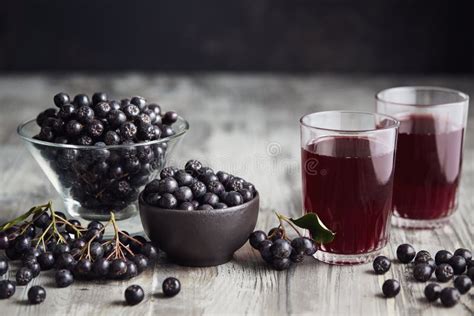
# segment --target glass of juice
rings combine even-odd
[[[334,264],[354,264],[367,262],[377,256],[388,240],[392,210],[392,199],[396,143],[397,137],[398,121],[386,115],[373,113],[342,111],[315,112],[304,116],[300,119],[301,139],[301,159],[303,206],[305,213],[313,212],[317,214],[324,224],[336,234],[332,242],[321,245],[315,257],[324,262]]]
[[[447,222],[457,208],[457,196],[461,173],[464,133],[466,128],[469,98],[465,93],[449,89],[434,87],[398,87],[381,91],[376,96],[377,112],[389,115],[400,121],[397,149],[393,199],[394,215],[392,221],[396,226],[414,228],[429,228],[441,226]]]

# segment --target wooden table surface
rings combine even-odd
[[[293,216],[301,214],[299,155],[299,118],[306,113],[330,109],[374,110],[374,92],[391,86],[420,84],[452,87],[474,95],[474,77],[361,76],[341,75],[290,76],[217,74],[213,75],[163,75],[113,74],[101,76],[60,75],[34,75],[0,76],[0,223],[24,211],[32,205],[52,199],[60,206],[60,200],[45,176],[22,145],[16,133],[16,126],[51,104],[52,96],[59,91],[74,93],[102,90],[117,98],[138,94],[160,103],[166,109],[174,109],[190,121],[191,129],[172,159],[172,164],[182,164],[189,158],[199,159],[217,169],[228,170],[254,183],[261,193],[261,207],[257,228],[268,230],[277,224],[271,210],[277,210]],[[423,296],[424,284],[411,281],[408,268],[395,263],[390,271],[382,276],[373,275],[370,264],[351,266],[331,266],[310,259],[282,273],[269,269],[247,243],[237,252],[231,262],[217,267],[205,268],[185,268],[162,260],[152,269],[130,281],[77,283],[65,289],[56,289],[49,273],[43,273],[30,284],[45,285],[48,299],[37,307],[26,303],[26,289],[19,286],[12,299],[0,301],[0,314],[9,316],[30,314],[53,315],[114,315],[233,314],[406,315],[473,315],[474,290],[462,297],[460,304],[450,309],[427,303]],[[453,250],[460,246],[473,249],[474,205],[474,118],[468,122],[459,208],[451,224],[436,230],[412,230],[392,229],[390,242],[383,252],[393,259],[397,244],[408,241],[418,249],[427,249],[433,253],[442,248]],[[140,284],[146,292],[146,299],[136,307],[123,306],[123,292],[129,284]],[[182,292],[175,298],[165,299],[160,296],[162,280],[169,276],[178,277],[182,283]],[[381,298],[381,285],[388,278],[400,279],[402,292],[394,299]],[[15,278],[11,270],[6,277]]]

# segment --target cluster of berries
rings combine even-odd
[[[189,160],[185,165],[185,169],[179,169],[175,167],[167,167],[162,170],[160,174],[160,179],[156,179],[147,184],[144,190],[144,199],[148,204],[166,209],[197,210],[202,210],[223,209],[229,207],[240,205],[251,200],[256,196],[257,192],[254,185],[238,177],[222,171],[215,172],[210,168],[205,166],[200,162],[196,160]]]
[[[161,107],[154,103],[148,103],[144,98],[137,96],[119,101],[110,99],[105,93],[98,92],[93,95],[91,101],[87,95],[79,94],[72,99],[66,94],[61,92],[54,96],[54,102],[57,107],[45,110],[38,115],[36,121],[41,128],[39,134],[33,137],[43,141],[65,144],[91,146],[91,149],[60,148],[52,146],[37,146],[43,156],[58,175],[58,179],[74,200],[79,202],[85,209],[108,216],[111,211],[116,212],[118,217],[126,207],[137,200],[139,190],[152,178],[152,174],[163,168],[168,144],[165,140],[160,142],[148,143],[151,141],[169,137],[175,134],[172,126],[178,119],[177,113],[172,111],[163,113]],[[121,145],[121,147],[109,147],[109,145]]]
[[[0,298],[10,298],[15,292],[16,286],[25,286],[42,271],[55,269],[55,281],[57,286],[61,288],[71,285],[75,279],[91,280],[96,279],[128,279],[133,278],[153,264],[158,258],[158,250],[144,238],[140,236],[133,237],[126,232],[119,229],[112,212],[110,221],[105,225],[97,221],[90,222],[86,228],[82,227],[80,222],[74,219],[68,220],[64,214],[53,210],[51,203],[32,208],[25,214],[10,222],[0,227],[0,249],[5,251],[6,257],[0,256],[0,275],[5,274],[9,268],[9,260],[21,260],[21,266],[16,272],[16,284],[8,280],[0,280]],[[107,240],[103,238],[105,229],[109,224],[114,230],[114,238]],[[44,289],[31,287],[32,297],[43,297]]]
[[[413,246],[406,244],[398,245],[397,252],[397,257],[400,262],[406,264],[414,263],[413,268],[413,278],[420,282],[427,282],[432,278],[433,274],[438,282],[444,283],[454,279],[453,286],[442,289],[440,285],[436,283],[430,283],[425,287],[424,294],[428,301],[433,302],[439,298],[444,306],[449,307],[456,305],[460,299],[461,295],[468,293],[471,288],[474,277],[474,261],[472,258],[472,253],[468,249],[460,248],[453,253],[446,250],[439,250],[433,258],[429,252],[425,250],[416,251]],[[384,282],[382,289],[383,293],[386,297],[393,297],[399,294],[400,288],[400,283],[396,280],[390,279]],[[374,259],[373,266],[375,273],[380,274],[386,273],[391,268],[391,262],[386,256],[380,256]]]

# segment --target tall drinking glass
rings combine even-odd
[[[389,238],[390,220],[392,209],[392,193],[398,121],[388,116],[372,113],[340,111],[329,111],[309,114],[302,117],[300,121],[301,137],[302,187],[304,211],[317,213],[323,223],[336,233],[335,238],[331,243],[322,245],[315,255],[321,261],[333,264],[353,264],[366,262],[374,258],[386,244]]]
[[[379,92],[376,96],[377,112],[389,115],[400,121],[395,172],[394,189],[394,216],[392,221],[396,226],[416,228],[428,228],[441,226],[447,222],[457,207],[457,198],[461,172],[464,136],[467,119],[469,97],[464,93],[450,89],[434,87],[396,87]]]

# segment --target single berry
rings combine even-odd
[[[452,278],[454,274],[453,268],[448,264],[442,264],[436,267],[435,273],[436,277],[439,282],[446,282],[452,279]]]
[[[387,272],[389,270],[391,266],[391,262],[390,261],[387,257],[383,256],[379,256],[377,257],[376,257],[373,263],[373,268],[376,274],[383,274]]]
[[[31,247],[31,237],[30,237],[26,235],[22,235],[18,237],[17,237],[15,241],[15,250],[20,253],[25,251]]]
[[[458,289],[461,294],[463,294],[468,293],[472,286],[472,281],[469,277],[465,275],[460,275],[462,276],[458,276],[454,281],[454,285],[456,289]]]
[[[225,202],[227,202],[225,203],[231,207],[243,204],[244,200],[241,194],[235,191],[230,191],[226,196]]]
[[[132,285],[126,288],[125,293],[124,292],[125,299],[128,305],[135,305],[141,302],[144,298],[144,292],[142,288],[138,285]]]
[[[167,277],[163,282],[162,286],[163,294],[168,297],[172,297],[176,295],[180,292],[181,288],[181,285],[179,280],[173,277]]]
[[[75,120],[71,120],[66,123],[66,125],[65,130],[67,135],[70,137],[74,137],[80,135],[82,131],[84,126],[79,122]]]
[[[130,99],[130,103],[135,105],[141,110],[139,111],[144,110],[144,109],[146,105],[146,99],[140,96],[134,96]]]
[[[220,195],[225,191],[224,185],[220,182],[218,180],[214,180],[212,181],[211,181],[207,184],[208,192],[211,192],[219,196]]]
[[[15,291],[16,291],[16,287],[14,283],[8,280],[0,280],[0,299],[7,299],[14,295]]]
[[[56,94],[53,99],[54,103],[57,107],[61,107],[70,102],[70,98],[68,94],[61,92],[57,94]]]
[[[218,203],[219,201],[219,197],[215,194],[210,192],[206,192],[201,198],[201,203],[204,204],[210,205],[212,206]]]
[[[179,171],[175,172],[174,177],[180,186],[188,186],[192,184],[193,182],[193,176],[185,171],[183,170],[177,170]]]
[[[414,248],[411,245],[407,244],[402,244],[398,246],[397,251],[397,257],[401,263],[408,263],[412,261],[415,257],[416,256],[416,252]]]
[[[179,201],[182,202],[189,202],[193,200],[193,196],[192,192],[190,188],[186,186],[180,186],[174,193],[175,198]]]
[[[76,276],[84,278],[85,277],[89,277],[92,270],[92,263],[90,260],[83,258],[84,259],[80,259],[77,263],[74,270]]]
[[[17,272],[16,275],[16,279],[17,285],[27,285],[33,278],[33,272],[29,269],[25,267],[21,267]]]
[[[109,125],[113,128],[117,128],[119,127],[127,121],[127,117],[124,112],[123,112],[119,110],[110,110],[108,114],[107,115],[107,121]]]
[[[120,128],[120,135],[122,138],[123,139],[129,140],[134,138],[137,133],[138,129],[137,129],[136,125],[130,122],[125,122],[127,123],[122,124]]]
[[[133,261],[127,261],[127,272],[125,276],[124,277],[128,279],[130,279],[136,277],[138,274],[138,269],[136,265]]]
[[[292,248],[290,244],[287,240],[283,239],[279,239],[275,241],[274,241],[272,246],[271,246],[270,250],[274,258],[278,258],[282,259],[285,258],[289,258],[292,250]]]
[[[72,271],[77,263],[73,256],[69,253],[62,253],[56,258],[55,259],[55,265],[56,269],[67,269]]]
[[[459,275],[463,273],[466,269],[466,262],[465,258],[459,255],[455,255],[449,260],[448,264],[453,268],[453,271],[455,275]]]
[[[258,249],[261,242],[267,239],[267,234],[266,236],[265,232],[259,230],[257,231],[252,232],[249,237],[249,242],[251,246],[255,249]]]
[[[262,259],[269,264],[271,264],[273,260],[273,257],[271,252],[270,249],[273,243],[273,242],[267,239],[267,240],[262,241],[259,245],[259,249]]]
[[[242,189],[237,192],[240,193],[242,195],[244,202],[247,202],[253,199],[253,195],[251,191],[246,189]]]
[[[207,191],[206,185],[202,182],[200,181],[196,181],[190,185],[190,188],[192,192],[194,197],[198,199],[202,197]]]
[[[174,195],[170,193],[164,193],[161,197],[161,198],[158,202],[159,207],[167,209],[176,209],[178,202]]]
[[[178,118],[177,112],[169,111],[165,113],[162,119],[163,124],[170,125],[176,122]]]
[[[126,262],[122,259],[115,259],[110,263],[109,273],[112,278],[121,278],[125,276],[127,272],[127,266]]]
[[[199,171],[202,167],[202,163],[197,160],[189,160],[185,165],[185,171],[189,173],[194,176],[197,176]]]
[[[459,248],[454,252],[454,256],[458,255],[464,257],[466,261],[471,260],[472,258],[472,252],[467,249],[463,248]]]
[[[90,105],[90,101],[88,96],[84,94],[79,94],[75,96],[73,102],[77,107],[85,106],[89,106]]]
[[[426,296],[427,300],[431,302],[436,301],[439,297],[442,289],[441,286],[435,283],[431,283],[427,285],[424,290],[425,298]]]
[[[179,186],[178,182],[173,178],[172,177],[168,177],[158,181],[158,190],[157,192],[162,194],[167,193],[173,193],[178,190]]]
[[[445,307],[451,307],[457,304],[460,299],[461,295],[459,291],[455,288],[449,287],[443,289],[440,294],[440,298],[442,303]]]
[[[102,257],[94,261],[92,268],[92,269],[96,276],[101,277],[106,277],[109,273],[110,263],[107,259]]]
[[[76,117],[78,121],[84,124],[90,123],[94,118],[94,112],[91,107],[87,106],[81,106],[76,112]]]
[[[106,102],[108,98],[107,99],[107,94],[103,92],[95,92],[92,97],[92,104],[95,105],[99,104],[101,102]]]
[[[46,291],[43,287],[39,286],[32,286],[28,291],[27,296],[28,294],[28,301],[32,304],[39,304],[43,302],[45,300],[46,296]]]
[[[446,250],[441,250],[436,253],[435,258],[436,265],[439,265],[444,263],[448,263],[452,256],[451,252],[450,252]]]
[[[425,282],[429,280],[432,274],[432,269],[430,265],[426,263],[420,263],[416,264],[413,271],[413,275],[416,280],[421,282]]]
[[[41,254],[40,254],[37,259],[39,264],[40,264],[41,270],[49,270],[54,267],[55,262],[53,254],[50,252],[45,252]]]
[[[397,280],[391,279],[384,281],[382,288],[382,291],[385,296],[389,298],[394,297],[399,294],[400,290],[400,284]]]

